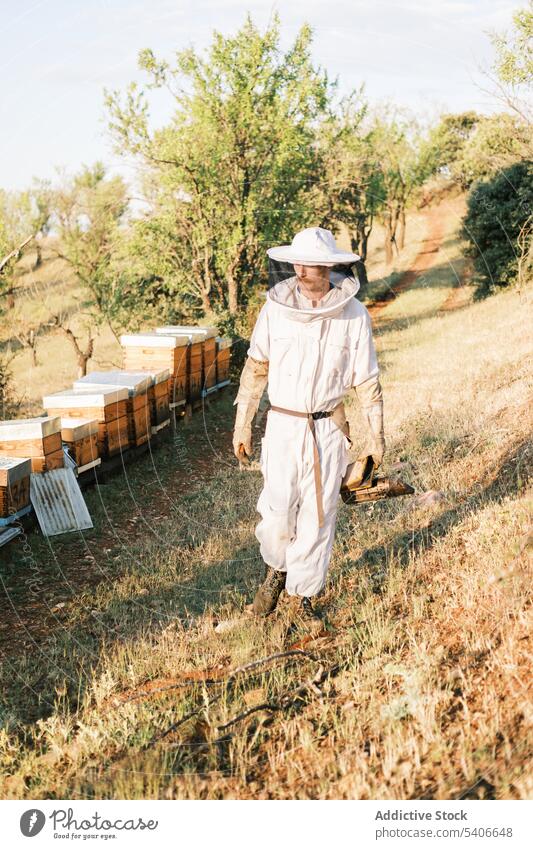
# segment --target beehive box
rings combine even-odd
[[[110,457],[129,447],[127,406],[128,390],[124,387],[116,387],[103,390],[92,389],[82,390],[69,389],[43,397],[43,407],[59,416],[72,417],[80,417],[94,419],[98,422],[98,432],[97,439],[98,453],[101,458]]]
[[[188,337],[163,336],[154,332],[140,334],[126,334],[121,336],[121,343],[124,353],[124,368],[129,371],[146,371],[150,372],[169,369],[168,394],[169,404],[171,408],[185,404],[187,397],[187,384],[189,363],[190,343]]]
[[[29,506],[30,502],[30,487],[31,459],[5,456],[0,456],[0,518],[6,518]]]
[[[207,327],[174,325],[156,328],[156,334],[188,338],[190,342],[189,373],[189,400],[195,400],[201,396],[202,390],[206,391],[216,386],[216,338],[217,330],[213,327]]]
[[[168,388],[169,384],[170,374],[168,369],[156,370],[144,370],[140,373],[146,374],[151,379],[151,384],[148,389],[148,399],[150,411],[150,420],[152,433],[156,433],[170,424],[169,396],[169,392]]]
[[[225,337],[217,337],[217,356],[216,361],[217,383],[223,385],[229,382],[229,376],[231,356],[232,339]]]
[[[67,417],[61,416],[61,430],[62,440],[67,446],[78,467],[78,472],[82,472],[101,463],[98,451],[98,421],[95,419],[79,417]]]
[[[43,417],[4,421],[0,422],[0,454],[11,457],[29,458],[31,462],[31,470],[35,473],[41,473],[64,466],[64,459],[62,447],[60,418],[56,415]]]
[[[118,370],[103,372],[93,372],[78,380],[73,383],[73,388],[77,390],[84,390],[89,387],[100,390],[111,388],[124,387],[129,391],[126,406],[128,421],[128,432],[130,445],[139,446],[148,441],[151,432],[150,413],[148,398],[148,391],[152,382],[150,376],[144,373]]]

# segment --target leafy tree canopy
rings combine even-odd
[[[153,203],[153,214],[137,228],[140,255],[145,243],[155,248],[149,271],[165,280],[168,298],[179,294],[196,311],[236,314],[240,305],[245,304],[265,265],[266,246],[291,238],[295,230],[312,222],[309,190],[320,177],[320,152],[315,140],[317,127],[326,116],[332,87],[325,72],[313,67],[310,53],[311,29],[304,25],[289,50],[281,51],[278,17],[261,33],[249,17],[236,35],[227,38],[216,32],[211,46],[203,56],[190,49],[177,53],[174,64],[158,60],[150,50],[141,51],[139,65],[149,76],[149,88],[166,89],[174,104],[174,116],[168,125],[154,131],[149,128],[148,95],[132,83],[123,97],[116,91],[105,96],[113,135],[119,153],[134,155],[146,170],[145,186]]]

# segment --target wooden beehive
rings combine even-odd
[[[71,417],[80,417],[94,419],[98,422],[98,430],[97,443],[99,456],[103,458],[112,456],[129,447],[127,406],[128,390],[124,387],[115,387],[102,390],[93,389],[81,390],[69,389],[43,397],[43,404],[46,409],[60,416]]]
[[[189,338],[172,336],[162,336],[153,332],[141,334],[126,334],[121,336],[121,343],[124,353],[124,368],[129,371],[146,371],[150,372],[169,369],[168,393],[169,403],[171,408],[185,404],[187,397],[187,388],[190,346]]]
[[[30,487],[31,459],[5,456],[0,456],[0,518],[11,516],[26,507],[30,504]]]
[[[82,472],[101,463],[98,451],[98,421],[95,419],[79,417],[67,417],[61,416],[61,433],[63,443],[67,445],[70,454],[78,466],[78,472]]]
[[[166,427],[170,424],[169,396],[169,392],[168,388],[169,384],[170,374],[168,369],[156,370],[158,369],[146,370],[142,369],[142,373],[148,375],[151,381],[151,384],[148,389],[148,398],[150,413],[151,432],[155,433]]]
[[[216,386],[216,328],[212,327],[187,326],[183,325],[172,325],[156,328],[156,333],[165,336],[185,337],[189,339],[190,345],[188,380],[188,400],[193,401],[200,397],[203,390],[207,391]]]
[[[35,473],[41,473],[54,469],[63,467],[64,461],[62,446],[60,420],[57,415],[43,417],[5,421],[0,422],[0,454],[11,457],[27,458],[31,459],[31,470]]]
[[[102,390],[109,388],[125,387],[128,391],[128,396],[126,406],[128,421],[128,432],[130,445],[139,446],[148,441],[151,432],[150,413],[148,398],[148,390],[151,385],[151,377],[144,373],[120,370],[113,370],[105,372],[93,372],[78,380],[73,383],[73,388],[77,390],[83,390],[90,387],[95,389]]]
[[[225,337],[217,337],[217,356],[216,361],[217,383],[223,385],[229,382],[229,376],[231,356],[231,351],[232,339]]]

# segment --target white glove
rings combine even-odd
[[[252,434],[252,423],[257,410],[268,379],[268,361],[261,362],[248,357],[241,374],[239,391],[234,402],[237,406],[237,410],[233,438],[233,447],[235,455],[240,462],[246,462],[253,455]]]
[[[253,403],[240,403],[237,407],[237,411],[233,435],[233,447],[235,455],[240,462],[244,462],[253,455],[252,434],[252,425],[253,419],[257,410]]]
[[[376,469],[381,465],[386,447],[383,423],[383,402],[382,391],[379,376],[375,376],[354,387],[354,391],[361,406],[363,416],[367,425],[371,443],[371,454]],[[360,456],[357,460],[363,460],[364,456]]]

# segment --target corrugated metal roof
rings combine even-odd
[[[30,496],[39,524],[44,535],[50,536],[73,531],[92,528],[93,524],[72,468],[60,468],[41,474],[32,474],[30,480]]]

